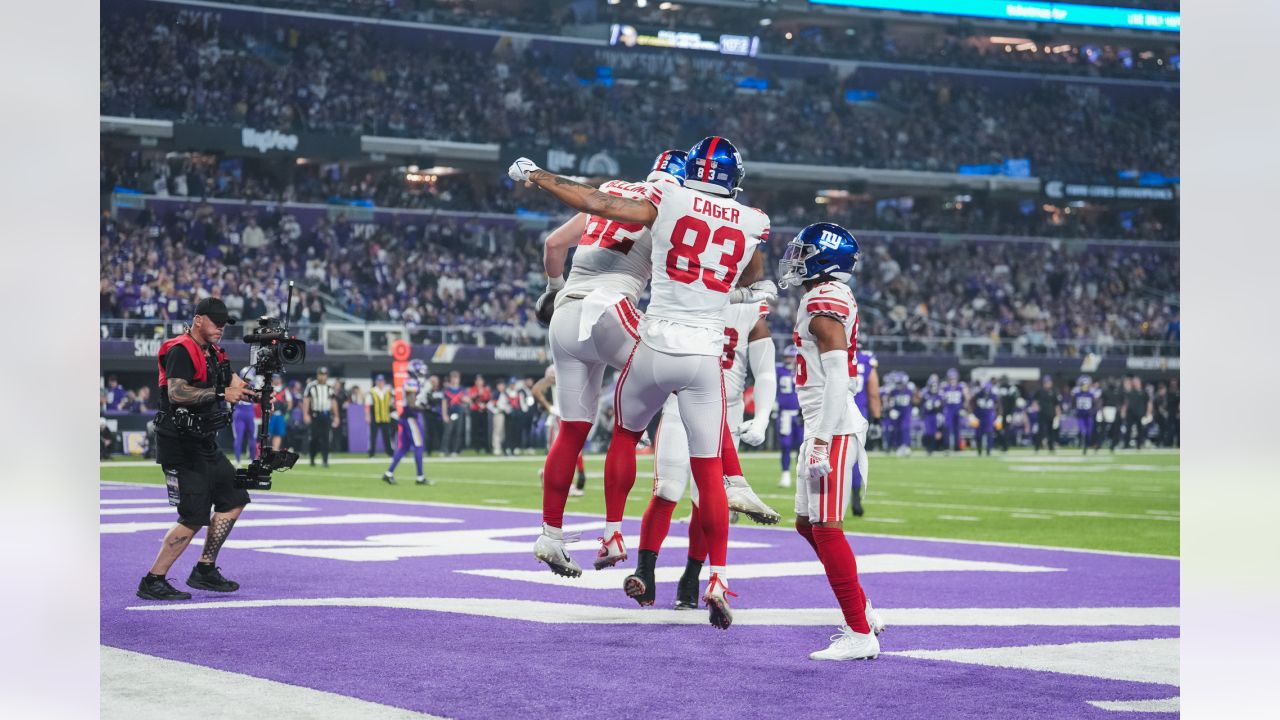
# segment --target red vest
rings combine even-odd
[[[158,385],[162,388],[167,387],[167,379],[165,369],[165,359],[168,352],[176,345],[182,345],[189,354],[195,369],[194,383],[205,383],[208,378],[208,368],[205,354],[196,341],[188,334],[184,333],[163,343],[158,352],[159,378]],[[221,347],[214,345],[214,351],[219,362],[226,360],[226,354]]]

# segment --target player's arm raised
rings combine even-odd
[[[825,378],[821,420],[815,430],[815,443],[822,445],[828,444],[843,420],[847,404],[847,395],[849,390],[848,343],[843,323],[831,317],[818,315],[809,320],[809,330],[815,337]]]
[[[543,253],[544,269],[549,281],[548,289],[559,289],[553,286],[558,279],[563,286],[563,276],[568,250],[579,242],[585,230],[587,222],[589,216],[585,213],[578,213],[572,218],[548,234],[545,240]]]
[[[518,182],[531,183],[549,192],[562,202],[580,212],[596,215],[620,222],[635,223],[651,226],[657,216],[657,208],[646,200],[636,200],[607,194],[592,186],[538,168],[536,164],[526,158],[518,158],[509,169],[509,177]]]

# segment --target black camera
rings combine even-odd
[[[236,470],[235,487],[244,489],[271,490],[271,473],[293,469],[300,455],[292,450],[276,450],[271,447],[267,419],[271,414],[272,395],[269,381],[273,374],[283,374],[285,365],[294,365],[305,361],[307,343],[288,334],[288,328],[272,316],[262,316],[255,327],[242,338],[252,346],[250,358],[258,384],[258,402],[263,420],[258,431],[258,457],[247,466]],[[286,318],[291,308],[293,285],[290,281]]]
[[[253,366],[260,377],[268,377],[272,374],[283,371],[283,366],[303,363],[306,355],[306,342],[287,335],[287,328],[282,326],[279,320],[270,316],[263,316],[258,321],[258,325],[243,337],[244,342],[257,346],[251,357]]]

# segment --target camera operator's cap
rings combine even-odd
[[[195,311],[195,315],[203,315],[208,317],[216,323],[221,324],[236,324],[238,319],[230,315],[225,304],[221,299],[210,297],[206,297],[197,304]]]

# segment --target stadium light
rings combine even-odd
[[[636,6],[639,8],[643,8],[647,7],[647,0],[636,0]]]
[[[760,19],[759,24],[761,26],[766,27],[772,24],[772,19],[767,17]]]

